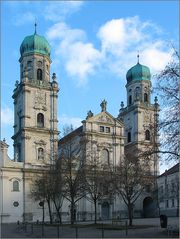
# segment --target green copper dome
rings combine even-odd
[[[149,68],[146,66],[139,64],[139,61],[136,65],[129,69],[126,75],[127,83],[130,83],[132,81],[150,80],[151,78],[151,76]]]
[[[45,55],[49,57],[50,57],[50,53],[51,49],[49,44],[47,40],[42,36],[39,35],[35,33],[35,34],[28,36],[25,37],[20,47],[20,52],[21,56],[23,56],[30,53],[37,53]]]

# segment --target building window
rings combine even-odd
[[[110,127],[106,127],[106,133],[110,133]]]
[[[42,67],[42,61],[38,61],[37,64],[38,67]]]
[[[147,130],[145,132],[145,140],[150,140],[150,132],[151,131]]]
[[[146,93],[144,93],[144,102],[148,102],[148,94]]]
[[[104,132],[104,126],[100,126],[100,132]]]
[[[38,113],[37,118],[37,126],[41,128],[44,127],[44,115],[42,113]]]
[[[27,67],[32,67],[32,61],[28,61],[27,63]]]
[[[166,208],[169,208],[169,202],[170,201],[166,200]]]
[[[174,207],[175,206],[174,199],[172,199],[172,207]]]
[[[102,152],[101,156],[102,154],[102,162],[105,164],[109,164],[109,151],[107,149],[103,149]]]
[[[16,179],[16,181],[13,181],[13,191],[19,191],[19,183]]]
[[[42,148],[38,148],[38,160],[44,160],[44,149]]]
[[[42,70],[41,69],[37,69],[37,80],[42,81]]]
[[[133,104],[132,103],[132,96],[130,94],[129,99],[129,105]]]
[[[127,142],[130,143],[131,141],[131,132],[128,132],[127,138]]]

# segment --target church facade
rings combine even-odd
[[[107,102],[104,100],[101,104],[101,112],[95,116],[90,110],[86,118],[82,122],[82,126],[77,129],[58,141],[58,136],[57,103],[59,89],[55,73],[50,78],[50,66],[51,62],[50,55],[51,50],[49,44],[45,38],[37,34],[35,29],[35,34],[25,37],[20,47],[20,81],[15,83],[15,88],[13,93],[14,107],[14,133],[13,137],[14,143],[14,158],[12,161],[8,156],[8,146],[5,141],[1,141],[0,157],[1,177],[0,181],[1,199],[1,218],[2,222],[30,221],[42,220],[42,208],[40,204],[31,197],[31,191],[33,179],[54,164],[57,155],[69,140],[73,140],[79,144],[86,141],[85,151],[92,150],[97,152],[99,158],[110,163],[112,167],[120,163],[126,152],[140,150],[145,151],[150,148],[158,147],[158,138],[156,130],[156,123],[158,119],[159,109],[156,98],[154,104],[151,104],[151,77],[149,68],[138,63],[128,71],[126,76],[127,80],[126,91],[127,89],[127,107],[122,101],[120,111],[118,117],[113,117],[107,110]],[[127,212],[125,204],[115,196],[113,200],[105,198],[98,203],[98,219],[108,219],[121,216],[126,218]],[[84,198],[78,202],[76,210],[76,218],[80,220],[83,219],[93,219],[93,205]],[[147,208],[151,195],[148,191],[138,199],[134,208],[134,216],[140,217]],[[155,178],[158,174],[158,155],[154,155],[149,157],[150,163],[151,161],[149,170]],[[62,220],[69,220],[69,205],[67,201],[64,201],[62,209]],[[48,214],[47,205],[45,205],[45,220],[48,220]]]

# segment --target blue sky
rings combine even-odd
[[[36,19],[38,25],[37,30],[38,34],[45,36],[51,45],[52,48],[51,55],[52,62],[51,67],[51,73],[56,72],[60,88],[58,106],[59,130],[62,130],[62,126],[66,124],[72,124],[77,128],[80,124],[81,120],[85,118],[88,110],[92,110],[95,114],[100,112],[100,103],[104,98],[108,101],[107,111],[117,117],[121,101],[126,102],[126,91],[125,87],[126,81],[126,73],[129,68],[136,64],[138,50],[140,55],[140,63],[149,66],[152,74],[153,75],[159,72],[167,63],[170,59],[171,53],[171,43],[178,47],[179,26],[178,23],[178,1],[65,1],[2,1],[1,4],[1,139],[5,138],[10,147],[10,155],[12,158],[13,153],[11,136],[13,135],[13,101],[11,97],[13,92],[15,81],[19,79],[19,47],[25,36],[30,35],[34,33],[34,23]],[[151,80],[155,84],[155,77]]]

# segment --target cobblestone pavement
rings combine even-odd
[[[109,228],[105,225],[110,223],[109,221],[103,222],[104,225],[102,230],[102,224],[99,224],[99,226],[95,227],[88,225],[84,225],[87,223],[80,223],[73,227],[67,225],[59,226],[53,226],[47,225],[43,227],[42,225],[32,224],[34,225],[28,224],[25,228],[21,223],[20,225],[14,224],[1,224],[1,238],[171,238],[178,237],[178,235],[171,231],[169,231],[160,227],[160,222],[159,218],[149,218],[147,219],[134,219],[132,223],[138,227],[143,226],[145,227],[143,228],[128,229],[127,232],[124,227],[122,230]],[[177,228],[179,224],[179,218],[176,217],[172,218],[168,218],[168,227]]]

